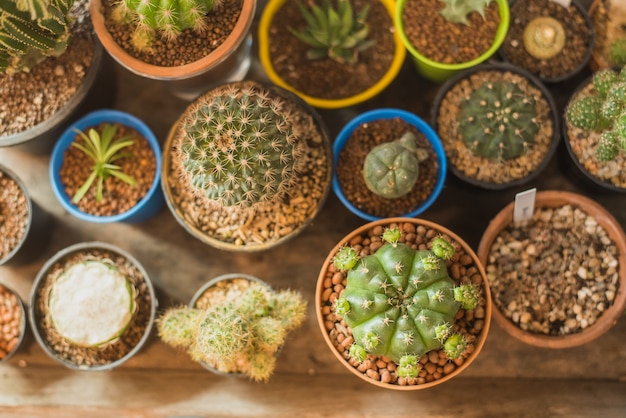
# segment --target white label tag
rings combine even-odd
[[[550,0],[553,2],[559,4],[564,7],[568,9],[571,4],[571,0]]]
[[[534,211],[536,188],[535,188],[516,194],[514,207],[513,220],[515,223],[532,218]]]

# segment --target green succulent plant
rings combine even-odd
[[[22,71],[28,71],[49,56],[59,56],[65,51],[70,39],[70,26],[71,22],[68,13],[75,0],[3,0],[0,4],[0,72],[12,74]]]
[[[612,42],[608,47],[608,56],[609,60],[613,66],[620,67],[626,66],[626,38],[621,38]]]
[[[245,82],[225,85],[207,92],[193,103],[184,114],[179,136],[178,157],[182,166],[182,175],[191,191],[211,206],[251,209],[287,195],[297,180],[304,145],[302,135],[291,113],[287,109],[283,100],[258,84]]]
[[[207,29],[205,19],[206,15],[220,5],[224,0],[119,0],[113,14],[114,20],[121,23],[130,23],[136,27],[131,37],[132,44],[138,51],[150,51],[157,33],[166,39],[175,39],[183,30],[192,29],[200,33]]]
[[[484,9],[494,0],[439,0],[446,5],[440,10],[440,14],[449,22],[454,23],[461,23],[466,25],[470,25],[466,17],[472,12],[478,12],[484,19]]]
[[[622,68],[619,73],[612,70],[601,70],[595,73],[592,80],[594,90],[592,94],[575,100],[570,103],[566,111],[566,119],[571,125],[584,131],[592,131],[601,132],[600,140],[596,149],[596,157],[601,161],[609,161],[615,159],[621,150],[626,150],[626,69]]]
[[[118,127],[113,124],[105,124],[99,129],[90,128],[87,133],[76,129],[74,131],[83,141],[82,143],[77,141],[72,142],[71,146],[78,149],[91,158],[94,162],[91,173],[87,179],[83,184],[76,192],[72,198],[72,203],[78,203],[85,195],[96,181],[96,201],[99,202],[103,200],[103,188],[105,179],[112,175],[117,178],[134,187],[137,183],[134,178],[124,173],[119,165],[113,164],[116,161],[133,155],[123,150],[135,143],[131,135],[127,135],[115,140],[114,140]]]
[[[300,40],[311,47],[306,54],[309,59],[319,59],[327,57],[342,63],[355,63],[358,59],[358,53],[370,47],[376,42],[368,39],[369,27],[366,22],[369,6],[363,7],[358,15],[354,15],[350,0],[338,0],[336,9],[329,0],[324,0],[323,6],[313,4],[309,10],[298,1],[298,7],[307,24],[305,28],[299,31],[289,28],[290,32]]]
[[[358,259],[357,254],[353,251],[353,262],[348,270],[345,290],[335,304],[335,311],[350,327],[355,341],[349,352],[354,359],[361,362],[368,353],[387,357],[399,365],[398,376],[416,377],[419,370],[418,360],[427,352],[443,347],[447,356],[452,359],[461,356],[467,346],[467,341],[463,335],[454,333],[454,319],[459,308],[472,309],[479,303],[481,296],[479,287],[471,284],[457,286],[447,272],[445,260],[454,256],[454,246],[442,237],[435,237],[431,243],[431,250],[416,250],[396,240],[401,231],[393,229],[383,235],[384,244],[373,254]],[[342,254],[343,263],[335,264],[338,269],[345,267],[346,254]]]
[[[515,84],[511,82],[489,82],[474,90],[469,97],[461,105],[458,131],[467,147],[475,154],[493,160],[508,160],[524,154],[532,143],[539,129],[534,97],[527,95]]]
[[[194,361],[204,362],[223,372],[245,373],[255,381],[268,381],[275,367],[275,358],[277,350],[284,344],[288,332],[300,326],[305,317],[306,309],[306,302],[299,293],[286,290],[275,292],[263,284],[253,283],[237,298],[214,304],[206,309],[183,307],[169,308],[157,321],[158,332],[163,341],[173,346],[186,349]]]

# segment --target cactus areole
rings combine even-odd
[[[416,375],[418,368],[416,363],[420,357],[429,351],[443,347],[449,358],[460,357],[468,343],[462,335],[454,334],[454,319],[459,308],[473,309],[479,300],[479,289],[473,285],[455,286],[454,280],[448,276],[445,259],[453,256],[454,246],[441,237],[433,239],[431,250],[417,250],[396,241],[387,242],[373,254],[363,257],[348,271],[346,288],[336,303],[336,311],[352,329],[356,347],[350,350],[358,360],[363,360],[363,349],[366,353],[388,357],[399,365],[398,374],[412,377]]]

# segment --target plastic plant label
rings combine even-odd
[[[532,218],[534,211],[536,188],[535,188],[516,194],[515,200],[513,216],[513,220],[515,223],[523,221]]]
[[[560,5],[568,9],[571,4],[571,0],[551,0],[551,1]]]

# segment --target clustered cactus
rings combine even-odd
[[[350,356],[360,362],[364,361],[368,353],[387,357],[399,365],[397,372],[400,377],[416,377],[419,370],[419,360],[426,352],[443,347],[448,358],[460,358],[469,343],[463,335],[454,332],[455,315],[460,308],[473,309],[481,299],[479,286],[471,284],[456,286],[454,280],[448,276],[446,260],[451,259],[455,253],[454,246],[442,237],[433,238],[430,250],[416,250],[398,241],[402,235],[399,229],[393,228],[385,231],[383,235],[384,244],[373,254],[359,259],[355,250],[350,247],[343,247],[333,262],[338,269],[348,271],[346,288],[335,304],[336,313],[350,326],[355,341],[349,350]]]
[[[415,135],[408,131],[399,138],[393,141],[381,144],[375,147],[368,153],[364,162],[363,171],[364,179],[369,190],[379,196],[386,198],[395,198],[403,196],[410,192],[417,181],[419,173],[419,163],[428,157],[426,150],[417,148]]]
[[[350,0],[338,0],[336,10],[329,0],[324,0],[323,7],[313,4],[309,10],[298,1],[298,7],[308,26],[299,32],[289,27],[290,32],[300,40],[311,47],[307,53],[309,59],[319,59],[327,57],[342,63],[355,63],[358,59],[358,53],[372,46],[375,41],[368,39],[369,27],[366,22],[369,6],[364,6],[356,17],[354,14]]]
[[[539,129],[534,97],[526,94],[515,84],[511,82],[489,82],[474,90],[468,98],[461,104],[458,131],[467,147],[475,154],[493,160],[508,160],[524,154],[532,143]]]
[[[449,22],[454,23],[461,23],[466,25],[470,25],[466,17],[472,12],[478,12],[484,19],[484,9],[494,0],[439,0],[445,4],[445,7],[440,10],[440,14]]]
[[[559,54],[563,49],[565,45],[566,35],[564,27],[558,20],[548,16],[540,16],[530,21],[524,30],[523,37],[523,42],[525,50],[533,57],[539,59],[549,59]]]
[[[287,194],[297,178],[304,146],[302,136],[292,114],[286,109],[284,101],[259,85],[245,82],[221,86],[203,95],[186,111],[179,136],[178,156],[182,164],[182,174],[195,194],[204,199],[207,205],[252,209]]]
[[[214,304],[205,309],[185,307],[169,308],[157,322],[158,332],[163,341],[173,346],[186,349],[193,360],[206,363],[223,372],[232,373],[245,373],[255,381],[268,381],[275,367],[276,351],[284,344],[288,332],[300,326],[305,317],[306,303],[299,293],[287,290],[275,292],[265,285],[253,282],[238,298]]]
[[[585,131],[593,131],[602,132],[596,151],[596,157],[601,161],[609,161],[615,159],[621,150],[626,150],[626,69],[622,68],[619,73],[612,70],[602,70],[595,73],[592,80],[595,93],[575,100],[569,105],[566,112],[567,121],[573,126]]]
[[[70,26],[71,22],[68,14],[74,0],[1,0],[0,5],[0,72],[12,74],[22,71],[28,71],[49,56],[59,56],[65,51],[70,39]]]
[[[132,45],[139,51],[150,51],[157,32],[166,39],[173,39],[186,29],[192,29],[198,32],[203,32],[206,28],[205,16],[221,4],[224,0],[120,0],[113,14],[114,19],[120,22],[133,24],[136,28],[131,38]]]

